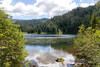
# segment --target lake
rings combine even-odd
[[[71,54],[72,48],[72,42],[70,41],[74,40],[72,39],[76,37],[76,35],[49,35],[39,34],[41,35],[35,34],[25,34],[24,38],[27,40],[26,47],[26,49],[29,55],[26,57],[25,62],[25,63],[30,62],[28,66],[36,65],[38,67],[74,67],[73,65],[75,60],[75,56],[73,56],[72,52]],[[57,62],[57,59],[61,59],[65,61],[62,62]]]

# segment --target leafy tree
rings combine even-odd
[[[15,23],[11,20],[13,19],[10,19],[8,14],[5,14],[5,12],[1,10],[0,11],[0,67],[22,67],[23,62],[26,55],[25,48],[24,50],[25,46],[24,44],[25,40],[24,42],[24,37],[23,33],[19,30],[19,26],[12,23]]]
[[[80,59],[82,59],[86,60],[82,63],[87,64],[90,66],[88,67],[98,67],[98,64],[100,67],[99,63],[100,65],[100,30],[99,30],[94,31],[96,30],[92,29],[92,27],[85,28],[83,25],[80,27],[79,35],[78,33],[78,38],[77,38],[74,43],[75,44],[76,56]],[[93,32],[95,31],[95,33]]]
[[[100,67],[100,26],[99,28],[100,22],[99,24],[100,20],[96,18],[98,17],[94,14],[93,13],[91,20],[90,25],[91,23],[91,26],[86,28],[84,25],[81,26],[79,32],[77,39],[76,38],[74,43],[75,45],[75,51],[76,49],[75,55],[76,53],[77,58],[82,59],[84,60],[83,64],[88,65],[83,67]]]

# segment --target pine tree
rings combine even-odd
[[[94,12],[91,18],[90,24],[91,24],[92,29],[95,29],[97,24],[96,17],[95,13]]]

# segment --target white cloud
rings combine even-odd
[[[54,16],[62,13],[66,11],[67,13],[67,11],[77,7],[75,2],[72,3],[72,0],[37,0],[37,4],[36,2],[35,5],[33,5],[40,9],[42,10],[42,12],[41,10],[42,14],[49,14],[50,16]]]
[[[50,15],[52,17],[56,15],[62,14],[68,12],[66,11],[72,10],[72,9],[77,7],[77,5],[75,1],[71,0],[37,0],[35,4],[31,5],[25,5],[24,3],[20,2],[19,2],[13,6],[12,4],[11,6],[11,4],[13,0],[3,0],[2,2],[2,6],[1,4],[0,6],[6,8],[4,10],[9,14],[13,16],[35,16]],[[82,7],[86,7],[90,5],[86,3],[85,4],[81,4]]]
[[[88,7],[90,5],[96,5],[94,3],[88,4],[90,3],[83,3],[79,6],[82,7]]]

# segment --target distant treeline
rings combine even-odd
[[[15,24],[19,24],[20,26],[20,28],[23,32],[32,33],[34,32],[34,27],[35,27],[39,24],[41,24],[45,22],[49,21],[49,19],[45,18],[41,19],[37,19],[27,20],[20,20],[14,19],[15,23]]]
[[[91,16],[93,12],[96,8],[95,6],[90,6],[86,8],[81,8],[81,7],[74,9],[71,11],[65,14],[58,16],[54,16],[53,18],[49,19],[44,19],[40,20],[40,19],[36,21],[28,20],[19,20],[21,21],[17,20],[16,19],[16,23],[21,25],[21,27],[20,27],[23,32],[33,33],[42,34],[76,34],[78,32],[79,28],[80,25],[84,24],[86,28],[87,27],[90,26],[89,21],[90,23]]]

